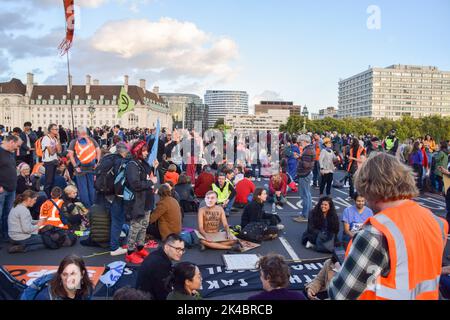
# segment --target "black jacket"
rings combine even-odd
[[[16,165],[15,154],[8,151],[4,149],[0,145],[0,184],[6,191],[11,192],[15,191],[17,187],[17,176]]]
[[[25,156],[29,150],[29,148],[27,145],[27,140],[26,133],[23,131],[24,132],[20,133],[20,137],[23,142],[20,148],[19,153],[20,151],[20,156]],[[30,144],[31,148],[34,148],[35,144],[36,139],[37,141],[37,136],[32,130],[28,136],[30,140]]]
[[[172,268],[172,263],[161,247],[160,249],[150,254],[144,261],[139,269],[136,284],[137,289],[151,294],[154,300],[165,300],[170,291],[166,285],[166,280],[170,275]]]
[[[258,202],[254,200],[246,206],[242,215],[241,222],[241,227],[243,228],[248,224],[254,222],[264,222],[272,219],[273,215],[265,213],[264,208],[264,204]]]
[[[145,216],[145,213],[153,209],[154,201],[154,184],[146,178],[152,171],[152,170],[148,163],[140,160],[133,160],[128,163],[126,170],[126,181],[125,185],[134,193],[134,199],[126,204],[128,213],[131,217],[133,219]]]
[[[174,188],[176,192],[177,192],[180,198],[180,200],[184,201],[193,202],[195,199],[194,189],[192,188],[191,184],[176,184]]]

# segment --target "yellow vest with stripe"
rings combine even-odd
[[[218,204],[222,204],[228,199],[231,194],[230,187],[229,189],[230,183],[229,181],[226,181],[223,189],[221,190],[215,183],[212,185],[212,189],[215,193],[216,192],[218,198],[217,202]]]

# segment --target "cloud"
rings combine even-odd
[[[251,104],[253,105],[258,104],[262,101],[284,101],[280,94],[276,92],[268,90],[267,90],[263,92],[262,93],[255,96],[251,99]]]
[[[8,31],[13,30],[23,30],[28,29],[34,26],[34,23],[30,22],[25,14],[21,13],[13,12],[1,12],[0,15],[0,32],[8,30]]]

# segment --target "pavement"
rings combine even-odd
[[[288,202],[284,207],[277,207],[276,211],[285,226],[285,230],[281,232],[279,238],[273,241],[266,242],[260,247],[248,252],[263,255],[274,252],[282,255],[289,260],[307,260],[328,257],[328,255],[315,252],[306,248],[301,245],[301,237],[307,226],[307,223],[297,223],[291,220],[298,215],[302,207],[301,200],[298,194],[290,193],[287,198]],[[67,254],[76,254],[83,257],[87,266],[104,266],[114,261],[123,260],[125,256],[113,257],[108,252],[101,248],[82,247],[78,242],[74,247],[55,250],[43,250],[19,254],[7,254],[8,243],[0,243],[0,265],[57,265]],[[202,252],[197,248],[187,250],[182,260],[191,262],[201,265],[214,264],[223,265],[222,255],[226,252],[210,250]],[[446,213],[445,206],[445,200],[442,196],[427,193],[421,196],[416,200],[435,214],[445,218]],[[348,186],[341,189],[332,188],[332,196],[340,218],[345,208],[353,204],[345,199],[348,197]],[[183,223],[184,227],[197,228],[197,213],[186,213]],[[233,214],[227,219],[230,225],[239,225],[242,211]],[[218,299],[246,299],[251,293],[242,294],[222,297]],[[319,188],[312,188],[313,206],[319,201]],[[254,182],[258,187],[269,183],[268,179],[263,179]],[[269,213],[272,209],[270,204],[266,204],[265,211]],[[450,245],[447,245],[445,256],[450,255]],[[338,179],[343,173],[336,173]]]

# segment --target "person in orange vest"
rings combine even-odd
[[[63,220],[64,218],[62,215],[64,201],[61,199],[63,192],[60,187],[54,187],[51,192],[51,198],[45,201],[42,205],[40,209],[40,214],[39,218],[40,222],[39,225],[40,229],[41,229],[48,225],[67,230],[68,226],[64,224]]]
[[[428,209],[421,206],[413,200],[419,193],[415,183],[414,174],[411,168],[403,164],[394,156],[384,153],[380,153],[364,162],[355,177],[355,184],[360,194],[366,198],[368,204],[377,214],[366,221],[362,229],[350,243],[342,266],[330,283],[328,292],[331,299],[344,300],[437,300],[439,296],[439,283],[442,270],[442,261],[447,239],[448,223],[435,215]]]
[[[96,194],[94,186],[94,171],[101,158],[101,150],[98,144],[95,140],[88,136],[88,129],[85,127],[79,127],[77,132],[78,136],[77,138],[71,141],[68,150],[68,156],[75,170],[75,180],[79,194],[80,201],[83,203],[86,208],[90,208],[95,202],[95,198]]]
[[[322,148],[321,138],[319,134],[314,134],[313,139],[313,144],[315,148],[316,157],[315,157],[313,173],[313,187],[318,188],[319,188],[320,178],[321,180],[320,173],[320,164],[319,159],[320,161],[320,155]]]
[[[355,190],[354,189],[354,176],[356,172],[361,165],[366,159],[366,152],[364,148],[360,144],[360,143],[357,137],[353,138],[349,149],[348,158],[349,162],[347,170],[349,177],[349,197],[345,200],[350,201],[353,199]]]

